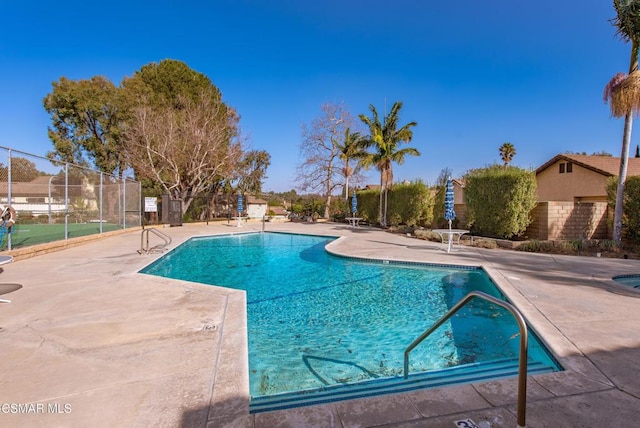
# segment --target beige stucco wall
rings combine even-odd
[[[267,205],[265,202],[264,204],[258,203],[248,203],[246,208],[248,217],[251,218],[257,218],[261,219],[262,218],[266,215],[267,209]]]
[[[538,201],[572,201],[576,200],[589,201],[606,201],[606,184],[607,178],[603,175],[574,164],[572,173],[559,173],[559,164],[567,161],[559,161],[543,171],[537,174],[537,191]]]

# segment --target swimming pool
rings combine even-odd
[[[624,275],[614,276],[612,279],[617,282],[636,289],[640,290],[640,274],[633,274],[629,275]]]
[[[250,392],[253,398],[299,391],[315,390],[402,375],[404,350],[418,336],[470,291],[477,290],[504,299],[482,268],[404,263],[378,262],[340,257],[329,254],[324,247],[335,238],[316,236],[264,232],[193,238],[142,270],[143,273],[245,290],[247,294]],[[514,360],[518,354],[519,334],[517,325],[506,311],[485,301],[473,301],[411,353],[410,372],[417,373]],[[529,359],[557,371],[559,367],[533,334],[529,341]]]

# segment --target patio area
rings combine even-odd
[[[516,427],[517,378],[340,402],[250,415],[249,410],[245,292],[136,273],[162,254],[139,255],[141,230],[137,229],[36,256],[15,252],[13,263],[3,265],[0,282],[22,284],[22,288],[3,296],[12,302],[0,304],[0,427],[48,426],[53,427],[265,427],[456,427],[455,421],[470,419],[477,423],[487,421],[493,426]],[[640,378],[637,374],[640,355],[640,291],[615,283],[610,277],[640,273],[640,260],[632,260],[548,255],[460,246],[450,253],[440,244],[363,226],[356,228],[347,224],[274,222],[265,224],[266,231],[282,231],[346,237],[330,245],[332,252],[357,257],[483,266],[563,365],[566,371],[529,377],[527,399],[527,427],[634,426],[640,418]],[[250,222],[237,229],[235,223],[201,224],[159,229],[172,237],[171,249],[193,236],[263,230],[263,223]]]

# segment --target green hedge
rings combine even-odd
[[[529,214],[536,204],[536,184],[535,173],[515,167],[506,167],[499,165],[495,165],[486,168],[471,170],[465,176],[465,200],[467,204],[467,219],[473,233],[496,238],[511,238],[522,234],[531,222]]]
[[[623,206],[622,231],[623,237],[636,241],[640,241],[640,177],[636,176],[631,176],[626,179]],[[612,212],[615,208],[615,204],[617,187],[618,176],[608,178],[607,186],[608,202]]]
[[[420,226],[427,227],[431,226],[434,218],[434,198],[432,192],[426,184],[420,181],[407,184],[395,184],[388,195],[387,221],[390,226],[406,225],[412,227]],[[365,190],[361,191],[357,191],[358,205],[357,215],[369,223],[378,224],[379,216],[379,200],[380,194],[379,190]]]

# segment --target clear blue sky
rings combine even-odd
[[[500,161],[498,147],[508,141],[518,150],[512,164],[525,168],[536,168],[558,153],[605,151],[620,156],[623,120],[610,118],[609,107],[602,102],[603,87],[616,72],[628,70],[630,46],[617,38],[610,20],[616,15],[611,1],[599,0],[476,1],[368,0],[283,1],[279,0],[120,1],[0,1],[0,145],[44,156],[53,147],[46,134],[50,121],[41,101],[61,76],[80,80],[103,74],[116,84],[146,64],[169,58],[183,61],[194,70],[207,75],[222,92],[225,101],[240,112],[242,129],[254,149],[265,149],[273,156],[264,190],[285,191],[295,187],[295,167],[300,161],[301,126],[319,116],[322,102],[345,102],[352,114],[369,113],[369,104],[374,104],[380,113],[398,99],[404,102],[400,123],[417,121],[412,145],[421,151],[421,157],[409,157],[403,166],[394,166],[395,181],[422,179],[432,185],[443,168],[450,168],[457,178],[470,169]],[[380,177],[372,170],[368,182],[377,183]]]

